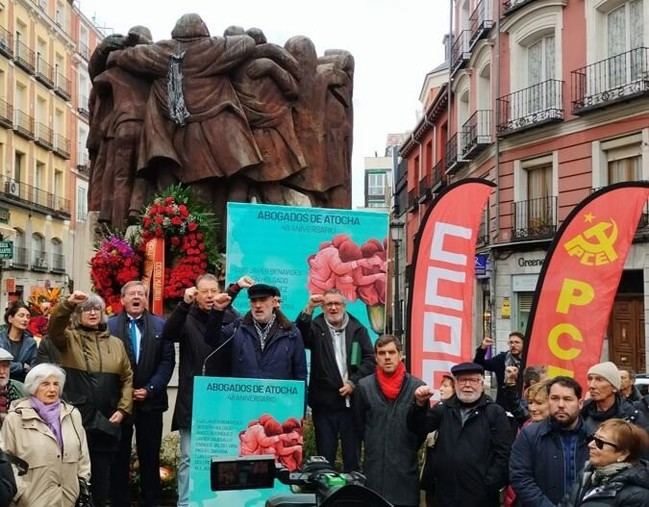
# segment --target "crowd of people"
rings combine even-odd
[[[166,321],[148,312],[146,287],[139,280],[126,283],[121,292],[122,313],[107,318],[105,304],[98,295],[75,291],[52,309],[47,335],[38,346],[27,330],[29,309],[18,301],[7,309],[0,345],[0,504],[39,507],[84,505],[79,499],[90,495],[95,506],[130,506],[133,500],[146,507],[160,505],[159,457],[164,413],[168,408],[167,387],[175,366],[174,344],[179,343],[179,377],[172,429],[180,432],[180,461],[178,469],[178,507],[189,506],[193,378],[200,375],[307,381],[317,452],[335,466],[339,444],[342,450],[342,472],[364,472],[369,487],[396,506],[419,506],[423,496],[428,507],[507,507],[648,506],[649,496],[649,396],[643,397],[633,385],[634,373],[605,361],[589,368],[586,391],[573,377],[547,378],[543,367],[524,367],[522,360],[525,337],[518,331],[509,335],[507,350],[491,357],[492,338],[482,340],[472,361],[458,364],[433,387],[405,371],[402,343],[393,335],[380,335],[373,345],[366,327],[347,311],[345,296],[335,288],[310,296],[295,321],[281,311],[281,291],[243,276],[224,291],[215,275],[201,274]],[[282,435],[301,437],[303,428],[297,419],[283,425],[273,420],[273,427],[256,421],[241,438],[248,453],[258,453],[253,441],[257,426],[277,444]],[[132,499],[129,478],[133,440],[140,465],[140,492]],[[231,305],[242,290],[246,290],[251,310],[241,316]],[[493,372],[497,382],[495,400],[485,391],[485,371]],[[297,466],[303,451],[290,448],[291,469]],[[310,367],[307,374],[306,350],[310,350]]]

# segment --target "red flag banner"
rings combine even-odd
[[[572,210],[559,229],[545,259],[537,284],[526,335],[525,365],[547,365],[549,376],[566,375],[584,383],[589,367],[600,362],[603,340],[626,258],[639,222],[640,217],[649,196],[649,182],[625,182],[606,187],[590,195]]]
[[[145,287],[149,292],[152,313],[163,316],[164,310],[163,304],[164,280],[165,263],[164,254],[165,247],[164,238],[153,238],[146,243],[145,250],[145,255],[143,281]]]
[[[475,178],[468,178],[446,187],[435,200],[420,224],[413,262],[409,310],[409,363],[412,373],[431,385],[438,386],[444,373],[457,363],[470,360],[473,353],[472,334],[475,257],[475,247],[480,224],[484,214],[484,209],[494,184],[486,180]]]

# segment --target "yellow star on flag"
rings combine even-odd
[[[584,215],[585,222],[590,223],[594,220],[595,216],[590,212],[588,212],[588,213]]]

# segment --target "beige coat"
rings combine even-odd
[[[79,494],[78,478],[90,479],[90,462],[86,438],[79,411],[71,405],[61,402],[61,429],[63,441],[63,453],[60,449],[53,433],[33,408],[29,397],[14,402],[5,420],[1,430],[3,449],[19,457],[28,463],[29,469],[26,475],[17,478],[18,491],[12,504],[21,507],[73,507]]]

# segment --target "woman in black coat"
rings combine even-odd
[[[649,463],[641,459],[649,447],[649,435],[643,428],[620,419],[609,419],[601,424],[594,434],[590,436],[589,449],[590,458],[569,498],[563,503],[561,507],[600,507],[609,506],[632,507],[649,507]]]

